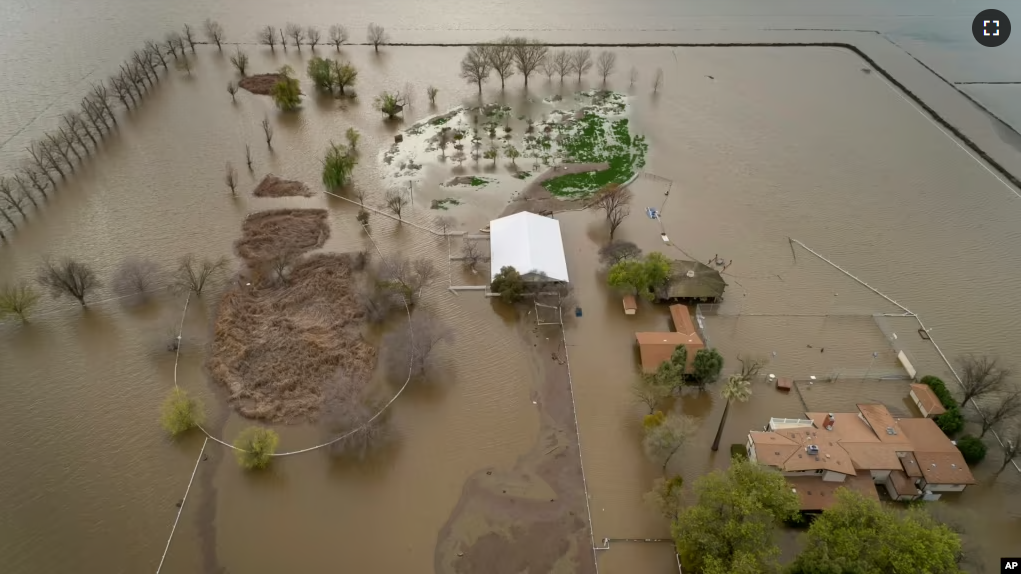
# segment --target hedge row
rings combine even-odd
[[[946,435],[952,436],[962,430],[964,426],[964,419],[961,413],[959,404],[949,391],[943,381],[937,377],[929,375],[921,378],[921,383],[925,384],[932,390],[946,410],[946,412],[934,418],[935,422]]]

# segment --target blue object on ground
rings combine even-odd
[[[647,214],[650,219],[654,219],[658,218],[658,212],[655,208],[649,207],[647,207]]]
[[[575,312],[576,317],[582,317],[582,308],[578,307],[576,307]]]

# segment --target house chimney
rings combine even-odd
[[[833,413],[828,413],[828,414],[824,422],[824,426],[827,431],[832,431],[835,423],[835,417]]]

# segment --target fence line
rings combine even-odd
[[[208,442],[208,436],[203,442],[200,452],[197,458],[183,498],[178,508],[178,511],[169,536],[162,556],[156,572],[158,574],[160,573],[169,549],[182,513],[184,508],[192,485],[199,465],[202,460],[205,448]]]

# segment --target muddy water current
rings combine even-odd
[[[1008,355],[1021,344],[1009,289],[1019,281],[1015,197],[876,75],[863,74],[861,61],[840,49],[687,49],[622,49],[613,87],[633,96],[632,130],[649,138],[648,173],[673,181],[639,178],[634,212],[617,233],[644,248],[707,261],[715,253],[729,261],[727,302],[706,319],[706,331],[732,366],[741,352],[775,357],[768,369],[781,375],[895,373],[887,332],[896,332],[922,371],[947,375],[939,359],[900,318],[881,328],[871,315],[899,310],[800,248],[793,255],[788,237],[799,239],[920,314],[947,355],[971,351]],[[243,474],[225,448],[209,444],[164,567],[164,571],[429,571],[438,568],[483,569],[482,564],[451,559],[478,524],[456,514],[478,489],[496,491],[480,474],[489,469],[531,498],[566,496],[573,529],[588,519],[574,476],[550,473],[539,461],[550,440],[572,452],[571,434],[562,435],[562,387],[538,385],[550,356],[530,327],[475,292],[448,292],[446,239],[373,215],[372,235],[383,254],[431,258],[443,272],[422,301],[453,328],[457,338],[439,351],[435,388],[409,390],[392,407],[399,442],[362,464],[336,463],[321,452],[285,458],[260,475]],[[461,48],[347,48],[344,53],[361,70],[355,103],[317,96],[306,80],[303,111],[281,115],[267,98],[241,92],[235,105],[223,87],[234,74],[225,56],[201,46],[190,74],[173,68],[85,166],[0,251],[0,280],[30,278],[41,256],[69,254],[91,263],[105,280],[126,256],[143,256],[170,267],[180,254],[228,255],[247,212],[281,206],[328,207],[332,232],[325,251],[374,249],[355,225],[352,205],[334,198],[255,200],[249,191],[266,172],[319,185],[319,156],[352,125],[363,133],[355,182],[372,206],[382,204],[381,169],[375,157],[403,125],[478,99],[457,76]],[[30,326],[0,325],[0,389],[10,464],[0,478],[0,565],[11,571],[146,571],[156,568],[202,439],[169,442],[157,425],[158,404],[173,385],[174,357],[165,350],[184,303],[168,294],[142,310],[128,310],[116,302],[98,303],[85,311],[46,299]],[[670,327],[664,310],[646,304],[631,318],[602,286],[595,250],[607,237],[600,213],[572,212],[559,215],[582,316],[566,318],[566,334],[594,538],[667,537],[668,528],[640,499],[656,474],[638,449],[640,410],[627,391],[636,367],[633,332]],[[969,569],[990,571],[992,558],[1011,555],[1021,537],[1017,473],[991,478],[992,462],[975,470],[980,483],[947,506],[976,547]],[[209,429],[229,440],[247,423],[229,410],[202,370],[216,293],[193,301],[185,320],[178,382],[209,405]],[[682,396],[673,408],[704,419],[700,434],[672,465],[689,480],[726,463],[727,450],[708,451],[723,404],[714,393]],[[804,408],[798,399],[761,384],[749,403],[732,408],[722,444],[736,443],[771,417],[797,417]],[[665,572],[676,568],[669,543],[613,543],[599,555],[599,570]],[[464,203],[446,212],[472,232],[502,211],[518,187],[510,182],[460,193]],[[483,99],[523,107],[524,99],[594,87],[591,77],[581,85],[533,79],[527,96],[515,77],[504,95],[490,82]],[[403,124],[382,122],[369,97],[408,83],[419,93]],[[428,205],[450,168],[426,165],[421,194],[405,219],[426,226],[439,214]],[[255,73],[288,64],[301,71],[308,55],[249,47]],[[314,425],[280,427],[282,452],[314,445],[325,437]],[[227,160],[239,168],[243,193],[232,199],[222,180]],[[456,286],[482,281],[454,265],[448,279]],[[275,128],[272,151],[264,145],[259,122],[267,116]],[[652,95],[647,82],[658,67],[667,73],[663,89]],[[550,562],[550,570],[592,569],[588,561]],[[643,215],[646,205],[662,208],[664,227]],[[441,88],[434,110],[423,96],[428,83]],[[254,173],[244,167],[244,143],[253,146]],[[634,64],[641,80],[631,88],[625,79]],[[663,230],[677,247],[661,242]],[[103,287],[95,300],[113,296]]]

